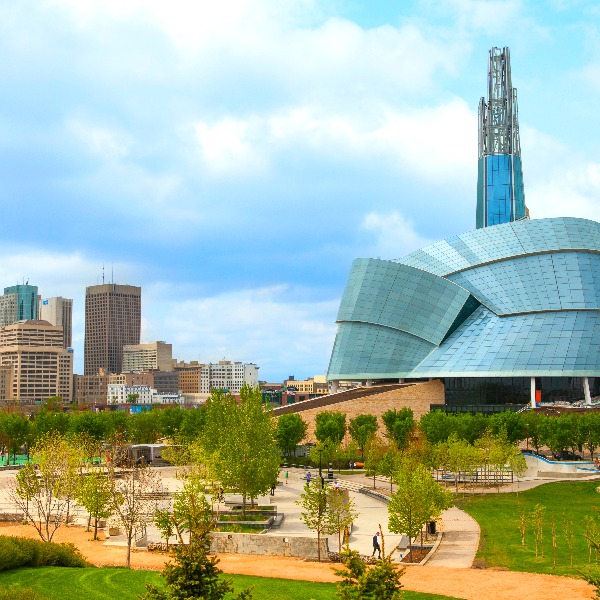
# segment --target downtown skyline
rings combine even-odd
[[[335,318],[352,259],[359,257],[397,258],[426,244],[474,229],[477,173],[477,107],[486,90],[487,53],[492,46],[511,47],[513,85],[518,89],[525,196],[532,218],[571,216],[600,220],[599,116],[595,110],[600,94],[600,9],[575,2],[475,2],[463,0],[400,3],[347,1],[309,2],[230,1],[208,8],[191,3],[60,1],[0,5],[0,46],[6,59],[0,66],[0,201],[4,225],[0,242],[0,287],[28,280],[45,296],[73,298],[73,341],[76,373],[83,373],[84,289],[105,280],[142,287],[142,341],[163,340],[173,344],[174,357],[215,362],[223,358],[257,363],[261,379],[303,378],[326,372],[336,328]]]

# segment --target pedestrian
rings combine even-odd
[[[275,490],[277,483],[278,482],[273,482],[271,486],[271,496],[274,496],[275,494]]]
[[[338,492],[340,489],[340,485],[339,481],[336,480],[333,486],[334,492]]]
[[[594,460],[594,467],[596,470],[600,470],[600,462],[597,456]]]
[[[307,474],[306,478],[307,484],[310,484],[311,480],[311,473],[310,470]]]
[[[373,541],[373,549],[372,558],[373,556],[374,558],[376,550],[378,553],[378,558],[381,559],[381,549],[379,543],[379,539],[380,533],[378,530],[373,537],[372,543]]]
[[[287,470],[285,473],[285,482],[286,486],[288,483],[289,473]]]

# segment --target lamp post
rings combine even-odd
[[[318,449],[319,457],[319,476],[321,483],[321,487],[323,490],[324,486],[324,479],[322,475],[322,459],[321,461],[322,453],[322,448]]]

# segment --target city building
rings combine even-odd
[[[12,399],[12,367],[11,363],[6,365],[0,365],[0,402],[4,402]]]
[[[60,297],[54,297],[52,298],[42,299],[40,304],[39,311],[40,319],[48,321],[53,325],[63,327],[63,348],[72,348],[72,320],[73,300]]]
[[[175,362],[175,370],[179,372],[179,383],[182,394],[202,394],[206,396],[214,389],[222,389],[238,395],[244,384],[252,386],[258,386],[258,373],[259,367],[252,363],[234,362],[223,360],[216,363],[201,363],[194,361],[189,363],[181,362]]]
[[[74,401],[78,404],[92,406],[95,404],[106,404],[107,400],[107,388],[109,380],[109,376],[104,370],[100,369],[98,373],[94,375],[74,375],[74,381],[73,385],[74,393]]]
[[[173,371],[172,349],[172,345],[168,344],[163,341],[154,341],[156,342],[145,343],[134,345],[125,345],[123,348],[123,362],[122,373],[129,373],[158,370],[161,371]]]
[[[60,396],[66,402],[70,402],[72,395],[73,367],[73,356],[72,351],[63,347],[63,329],[41,320],[18,321],[19,322],[0,328],[0,366],[8,365],[12,366],[10,399],[23,403],[41,403],[51,397]]]
[[[480,174],[477,209],[477,229],[425,247],[399,260],[355,259],[337,315],[338,328],[327,375],[335,392],[338,380],[362,381],[366,383],[439,379],[444,383],[444,409],[451,411],[493,411],[519,407],[529,402],[585,400],[589,405],[592,397],[600,395],[600,223],[577,218],[528,219],[523,195],[515,96],[510,85],[509,50],[493,49],[490,55],[490,99],[480,119]],[[494,117],[498,94],[513,108]],[[498,177],[496,171],[508,163],[508,171]]]
[[[0,298],[0,326],[5,326],[23,320],[37,320],[39,316],[38,309],[39,304],[38,287],[28,284],[19,284],[4,288],[4,293]]]
[[[85,375],[95,375],[102,369],[110,373],[122,373],[123,349],[125,345],[135,345],[140,343],[141,309],[141,287],[126,285],[119,285],[111,283],[86,287],[85,312],[84,371]]]
[[[138,385],[109,384],[107,392],[108,398],[107,403],[110,405],[118,405],[129,404],[144,405],[159,404],[163,405],[170,404],[183,404],[184,398],[178,394],[159,394],[156,389],[151,388],[150,386]]]
[[[328,384],[325,376],[316,376],[303,380],[297,380],[293,377],[291,377],[285,381],[285,385],[289,390],[293,390],[303,394],[307,394],[311,397],[318,395],[325,395],[329,393]]]

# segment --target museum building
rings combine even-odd
[[[525,203],[517,115],[516,92],[511,86],[509,48],[490,50],[487,103],[482,97],[479,114],[479,151],[476,230],[427,246],[398,260],[355,259],[337,315],[338,328],[327,376],[335,391],[337,380],[374,381],[441,379],[445,387],[445,411],[493,411],[517,408],[530,402],[590,400],[600,394],[600,223],[578,218],[529,219]]]

